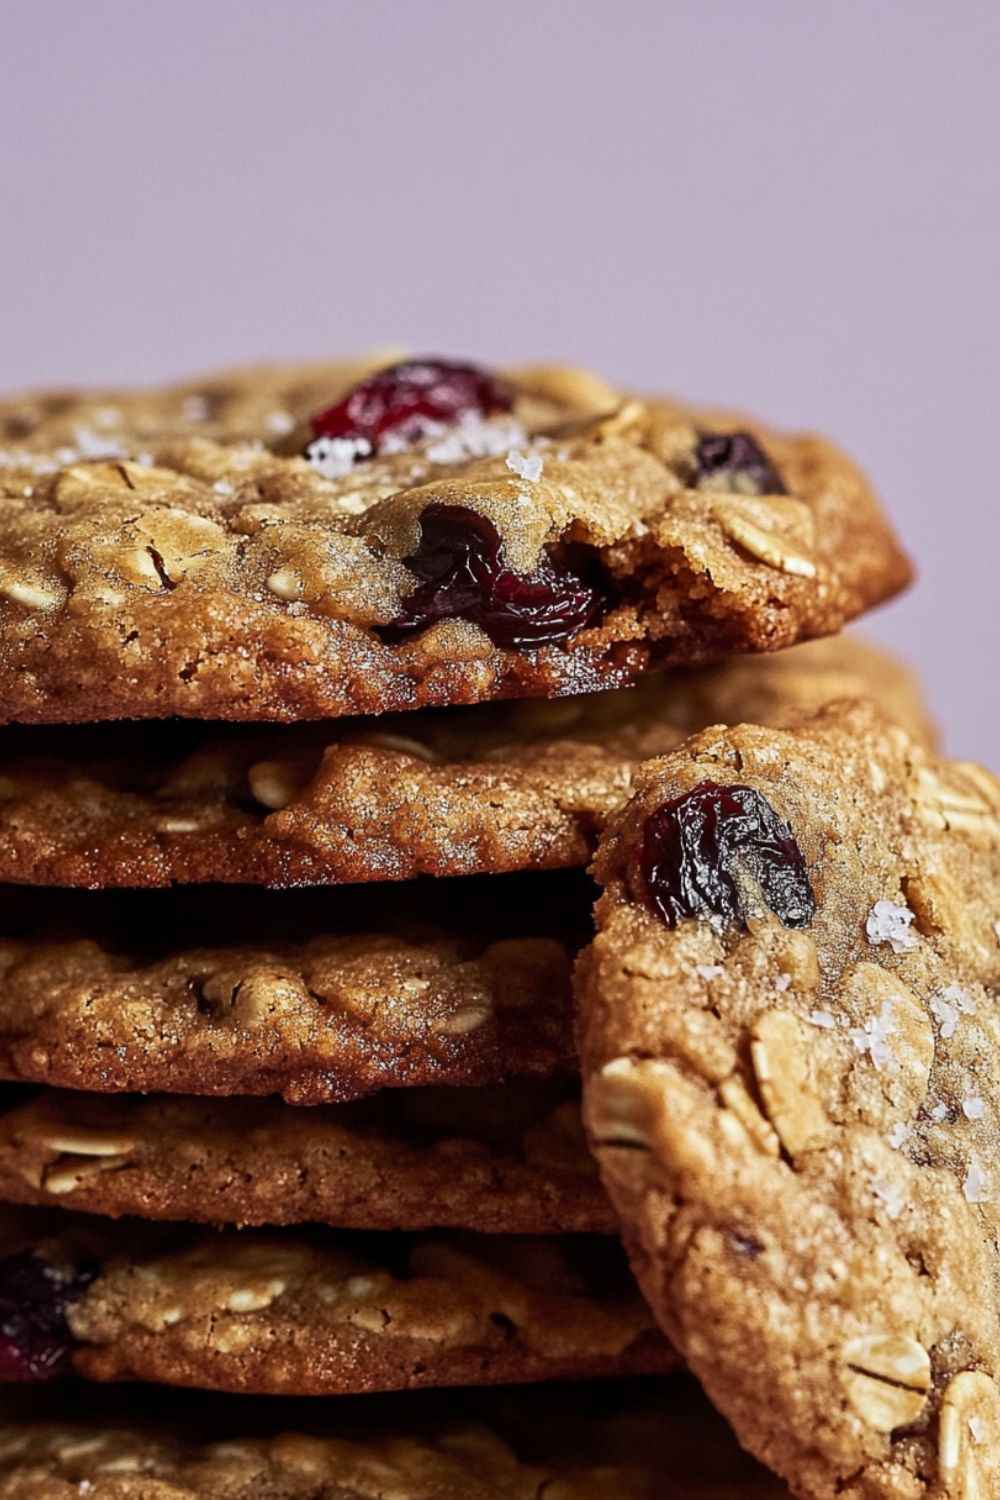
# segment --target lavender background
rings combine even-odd
[[[777,421],[825,427],[867,462],[922,568],[919,590],[875,618],[873,631],[921,665],[953,749],[998,765],[997,612],[1000,203],[1000,10],[994,0],[753,0],[510,1],[489,7],[472,0],[91,0],[81,5],[5,0],[0,47],[0,285],[3,289],[0,385],[159,379],[250,357],[320,355],[384,343],[495,360],[555,357],[591,364],[621,380],[749,406]]]

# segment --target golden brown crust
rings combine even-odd
[[[104,1215],[236,1225],[324,1224],[345,1229],[463,1229],[492,1233],[613,1232],[616,1223],[583,1136],[575,1082],[509,1083],[493,1089],[388,1090],[358,1104],[301,1109],[273,1100],[203,1100],[157,1096],[112,1098],[50,1089],[28,1097],[21,1089],[0,1115],[0,1200],[4,1202],[56,1206]]]
[[[586,1119],[608,1189],[622,1217],[633,1266],[661,1321],[743,1441],[804,1496],[899,1500],[994,1493],[1000,1473],[1000,1332],[997,1278],[1000,937],[1000,784],[987,771],[931,757],[865,704],[835,705],[790,733],[750,726],[709,731],[645,769],[636,798],[610,828],[596,865],[605,893],[598,906],[599,936],[578,970]],[[691,918],[670,929],[649,909],[638,852],[649,814],[705,780],[751,786],[785,819],[804,856],[817,907],[805,928],[789,929],[769,908],[746,860],[734,866],[749,911],[747,928]]]
[[[55,1267],[97,1265],[96,1276],[67,1311],[73,1366],[85,1378],[101,1381],[133,1379],[223,1391],[278,1395],[334,1395],[436,1386],[489,1384],[664,1371],[677,1362],[632,1283],[613,1237],[533,1237],[470,1235],[364,1235],[315,1230],[210,1233],[123,1220],[113,1226],[65,1215],[59,1233],[34,1230],[26,1211],[16,1211],[5,1243],[16,1250],[26,1242]]]
[[[582,875],[565,873],[460,882],[444,887],[431,883],[294,892],[189,888],[171,893],[41,893],[7,888],[3,895],[4,923],[14,935],[1,943],[0,1076],[99,1092],[159,1092],[215,1095],[280,1093],[293,1104],[345,1101],[380,1089],[432,1084],[487,1084],[520,1074],[550,1075],[575,1068],[570,1021],[570,969],[573,953],[586,932],[592,888]],[[440,922],[442,894],[451,902],[447,924]]]
[[[515,372],[517,399],[497,456],[444,461],[439,443],[365,462],[341,479],[327,479],[299,453],[303,419],[337,398],[362,372],[356,365],[296,371],[248,371],[162,392],[16,398],[1,406],[3,540],[0,546],[0,699],[8,722],[172,716],[289,721],[526,696],[554,697],[624,685],[653,665],[698,664],[737,652],[774,650],[830,632],[907,584],[911,571],[865,479],[849,459],[821,438],[781,436],[746,421],[782,474],[789,493],[762,497],[737,488],[689,488],[698,433],[732,427],[733,419],[660,401],[626,401],[604,383],[577,371]],[[605,571],[613,599],[602,620],[564,643],[523,651],[499,647],[468,621],[443,621],[400,645],[383,644],[377,630],[395,618],[415,579],[404,563],[418,542],[422,510],[434,501],[467,506],[493,521],[512,569],[530,573],[544,548],[572,543]],[[539,479],[523,479],[506,464],[506,444],[544,459]]]
[[[688,734],[715,722],[780,723],[842,695],[873,695],[911,732],[930,740],[934,733],[913,674],[890,656],[853,639],[835,639],[697,672],[649,677],[640,688],[546,703],[522,703],[266,730],[175,725],[150,735],[148,726],[66,730],[8,729],[0,735],[0,878],[44,884],[161,886],[176,882],[336,883],[583,865],[589,859],[597,832],[627,793],[638,762],[673,748]]]
[[[46,1402],[36,1392],[29,1412],[9,1415],[0,1429],[0,1500],[170,1500],[543,1500],[759,1500],[787,1500],[787,1490],[745,1455],[692,1382],[680,1378],[652,1380],[360,1398],[308,1406],[228,1399],[131,1388],[126,1396],[93,1392],[84,1414],[72,1396]]]

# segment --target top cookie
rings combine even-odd
[[[933,758],[865,704],[840,704],[789,732],[752,726],[709,731],[647,767],[642,789],[613,826],[599,856],[599,934],[579,973],[587,1122],[641,1282],[667,1330],[746,1445],[813,1500],[993,1496],[1000,1480],[1000,1208],[996,1167],[1000,1139],[1000,783],[983,770]]]
[[[287,721],[527,696],[554,697],[627,684],[651,667],[708,662],[729,654],[773,650],[828,633],[906,585],[911,570],[864,478],[848,458],[818,437],[780,435],[737,418],[656,400],[628,400],[598,378],[570,369],[534,369],[502,377],[442,361],[411,361],[378,369],[363,364],[242,372],[159,392],[29,395],[0,405],[0,702],[5,721],[59,722],[168,716]]]

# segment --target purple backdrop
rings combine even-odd
[[[920,664],[954,750],[997,764],[996,590],[1000,481],[993,470],[998,388],[1000,229],[998,186],[1000,11],[993,0],[820,0],[557,3],[517,0],[489,7],[466,0],[283,0],[95,0],[77,6],[6,0],[0,102],[3,321],[0,385],[161,378],[258,355],[316,355],[386,342],[487,358],[566,357],[634,383],[750,406],[781,422],[822,426],[858,452],[874,474],[923,570],[919,589],[875,619],[873,630]]]

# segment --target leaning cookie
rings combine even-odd
[[[0,405],[0,701],[6,721],[47,722],[172,716],[291,721],[529,696],[550,698],[624,685],[651,667],[703,663],[736,653],[774,650],[831,632],[907,584],[911,569],[863,475],[845,455],[821,438],[777,434],[755,423],[657,400],[635,401],[581,371],[535,370],[506,377],[449,361],[413,360],[382,368],[248,372],[167,391],[19,397]]]
[[[995,1493],[1000,1473],[1000,1323],[997,1276],[1000,1032],[995,1003],[1000,973],[1000,784],[982,769],[933,758],[865,703],[837,705],[788,732],[749,726],[707,732],[645,769],[636,798],[612,824],[598,858],[598,937],[578,968],[587,1127],[625,1231],[634,1269],[662,1324],[746,1446],[809,1497],[984,1496]]]
[[[159,1092],[207,1095],[281,1094],[293,1104],[345,1101],[385,1088],[490,1084],[518,1075],[548,1076],[576,1069],[570,1018],[572,956],[586,938],[593,892],[585,876],[566,873],[440,884],[428,881],[402,885],[287,892],[190,887],[169,892],[46,892],[10,887],[0,889],[0,976],[0,1077],[99,1092]]]
[[[633,772],[642,759],[673,749],[686,735],[717,722],[779,723],[840,696],[872,696],[910,732],[930,741],[935,735],[914,674],[891,656],[857,640],[834,638],[773,656],[732,661],[714,669],[652,676],[637,688],[545,703],[517,703],[265,730],[177,723],[151,737],[146,725],[0,732],[0,879],[60,886],[156,886],[199,881],[250,882],[287,886],[582,866],[591,856],[598,831],[628,794]]]
[[[174,1385],[259,1394],[320,1395],[661,1372],[678,1362],[634,1287],[615,1238],[570,1237],[354,1235],[317,1230],[217,1233],[124,1220],[112,1226],[86,1218],[7,1209],[12,1218],[1,1225],[6,1256],[0,1263],[0,1374],[11,1380],[34,1380],[72,1369],[93,1381],[138,1379]]]
[[[463,1229],[494,1233],[612,1232],[617,1226],[583,1136],[576,1081],[511,1080],[495,1089],[391,1089],[354,1104],[304,1109],[273,1100],[122,1096],[12,1089],[9,1103],[0,1090],[0,1202],[57,1206],[99,1214],[215,1224],[278,1225],[315,1222],[345,1229]]]
[[[84,1411],[77,1391],[33,1390],[24,1410],[6,1411],[0,1430],[0,1500],[186,1500],[746,1500],[787,1500],[788,1490],[746,1455],[691,1380],[675,1378],[389,1395],[306,1404],[214,1396],[159,1389],[90,1390]]]

